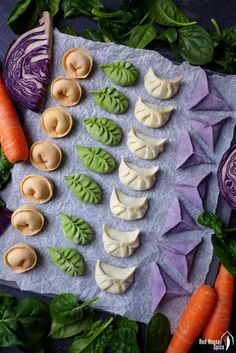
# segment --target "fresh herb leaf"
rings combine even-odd
[[[221,235],[223,232],[224,225],[220,218],[216,215],[210,212],[204,212],[200,214],[198,218],[198,222],[203,226],[211,229],[214,230],[215,234],[217,235]]]
[[[22,0],[18,1],[15,7],[11,13],[7,21],[7,23],[14,32],[18,34],[22,34],[23,33],[34,26],[36,23],[38,19],[39,13],[36,4],[35,0]]]
[[[145,48],[149,43],[155,39],[157,34],[156,30],[152,24],[148,24],[146,25],[139,25],[135,27],[134,28],[131,32],[130,36],[127,43],[128,46],[136,48]]]
[[[95,322],[91,325],[89,330],[84,334],[76,336],[74,340],[70,346],[69,345],[68,353],[82,353],[80,352],[87,353],[103,353],[106,347],[110,342],[112,330],[111,323],[113,321],[113,317],[108,320],[99,320]]]
[[[12,165],[6,158],[0,146],[0,189],[2,189],[9,180],[11,176],[11,174],[10,170],[12,167]]]
[[[79,320],[69,324],[62,324],[53,319],[51,329],[49,336],[56,339],[62,339],[72,337],[79,334],[83,332],[85,332],[85,330],[89,330],[89,328],[92,324],[94,315],[94,310],[91,308],[85,308],[83,312],[83,317]]]
[[[136,333],[132,328],[128,327],[122,327],[114,331],[111,343],[112,353],[140,353],[140,350],[137,341]]]
[[[101,1],[99,0],[85,0],[87,1],[81,0],[63,0],[62,2],[62,6],[64,14],[64,18],[73,17],[77,16],[82,14],[88,16],[92,16],[92,12],[93,8],[98,9],[103,9],[103,5]]]
[[[177,30],[174,28],[169,28],[167,29],[157,36],[156,39],[157,39],[169,42],[171,44],[172,44],[177,41],[178,35]]]
[[[217,236],[219,235],[214,234],[212,237],[212,243],[215,254],[217,257],[220,263],[231,273],[235,276],[236,276],[236,239],[233,239],[225,237],[224,238]]]
[[[60,27],[58,28],[60,32],[64,33],[69,35],[78,36],[79,34],[74,28],[70,27],[66,26],[68,27]]]
[[[169,343],[171,331],[170,330],[170,326],[169,321],[166,316],[160,313],[155,313],[149,322],[147,326],[145,345],[145,348],[144,353],[164,353],[166,350]]]
[[[86,29],[83,34],[84,38],[95,41],[101,41],[102,43],[103,39],[101,33],[95,30],[91,29]]]
[[[178,40],[174,44],[175,51],[185,60],[192,64],[197,65],[204,65],[212,61],[214,53],[214,50],[212,40],[208,32],[201,27],[194,25],[195,26],[184,27],[178,30]]]
[[[190,21],[186,15],[180,10],[172,0],[147,0],[147,4],[148,6],[149,12],[153,20],[155,20],[159,25],[168,26],[174,26],[174,27],[178,26],[182,27],[183,26],[187,26],[191,25],[196,24],[196,21],[190,22]]]

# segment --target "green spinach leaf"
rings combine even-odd
[[[44,11],[49,11],[53,17],[57,14],[59,10],[60,2],[62,0],[36,0],[37,5],[39,14],[40,14]]]
[[[197,65],[204,65],[212,61],[214,53],[214,50],[212,40],[208,32],[203,29],[203,28],[196,25],[192,25],[194,26],[184,27],[178,30],[178,40],[174,44],[174,48],[177,53],[185,60],[192,64]]]
[[[122,327],[114,331],[111,343],[112,351],[112,353],[140,353],[140,350],[137,341],[136,333],[132,328],[128,327]]]
[[[79,34],[74,28],[70,27],[66,26],[68,27],[60,27],[57,29],[61,32],[69,35],[78,36]]]
[[[171,331],[170,330],[170,326],[169,321],[166,316],[160,313],[155,313],[149,322],[147,326],[145,345],[145,349],[144,352],[147,353],[164,353],[166,350],[169,343]]]
[[[15,33],[20,34],[24,33],[24,32],[33,27],[36,23],[38,19],[39,13],[36,4],[35,0],[22,0],[18,1],[15,7],[11,13],[7,21],[7,23]]]
[[[215,234],[212,237],[212,243],[215,254],[219,260],[220,263],[231,273],[235,276],[236,276],[236,239],[232,239],[227,237],[222,238]]]
[[[224,225],[220,218],[216,215],[210,212],[204,212],[199,215],[198,220],[199,224],[210,229],[214,230],[215,234],[217,235],[221,235],[223,232]]]
[[[82,353],[80,352],[87,353],[103,353],[111,338],[112,327],[110,326],[113,319],[112,317],[108,320],[99,320],[95,322],[90,328],[88,332],[84,334],[76,336],[74,340],[70,346],[69,345],[68,353]]]
[[[101,33],[95,30],[91,29],[86,29],[83,34],[84,38],[95,41],[101,41],[102,43],[103,39]]]
[[[174,26],[174,27],[178,26],[182,27],[183,26],[187,26],[192,25],[196,23],[196,21],[190,22],[190,21],[186,15],[180,10],[172,0],[147,0],[148,9],[151,16],[158,24],[165,26]]]
[[[178,35],[176,28],[169,28],[167,29],[157,36],[156,39],[157,39],[169,42],[171,44],[172,44],[177,41]]]
[[[11,174],[10,170],[12,167],[12,165],[6,158],[0,146],[0,189],[2,189],[9,180],[11,176]]]
[[[135,27],[134,28],[131,32],[127,44],[128,46],[136,48],[144,48],[151,42],[155,39],[157,34],[156,30],[152,24],[148,24],[144,25],[139,25]]]
[[[78,16],[79,15],[84,14],[82,15],[92,16],[92,12],[93,8],[98,9],[103,9],[103,5],[101,1],[99,0],[85,0],[87,1],[81,0],[63,0],[62,2],[62,6],[65,18]]]
[[[131,320],[126,317],[118,315],[117,315],[114,320],[114,323],[117,328],[129,328],[138,333],[138,325],[136,321]]]

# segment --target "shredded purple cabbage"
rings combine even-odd
[[[29,31],[20,36],[10,47],[5,58],[3,69],[3,74],[6,85],[10,95],[16,102],[31,110],[36,112],[40,111],[46,92],[48,83],[50,60],[51,62],[52,36],[52,26],[50,14],[48,12],[44,12],[39,21],[40,26]]]
[[[10,224],[11,222],[12,211],[5,207],[0,207],[0,235],[2,235]]]

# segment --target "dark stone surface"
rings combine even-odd
[[[215,17],[221,27],[225,28],[236,24],[235,16],[236,10],[236,0],[200,0],[176,0],[176,2],[186,13],[189,17],[198,21],[200,25],[211,29],[210,19]],[[6,22],[10,12],[17,0],[0,0],[0,31],[1,35],[0,46],[0,62],[2,62],[7,49],[10,44],[16,37],[16,36],[7,25]],[[60,15],[56,22],[61,26],[70,26],[76,29],[80,35],[85,29],[94,27],[93,22],[88,19],[83,17],[65,20]],[[46,349],[46,353],[65,353],[68,345],[68,340],[48,340]],[[0,291],[4,291],[13,294],[19,299],[31,295],[44,301],[49,302],[50,298],[40,295],[23,291],[4,285],[0,285]],[[197,344],[191,351],[191,353],[205,353],[216,352],[209,346],[200,346]],[[236,341],[236,305],[234,305],[234,312],[230,332],[234,335]],[[17,349],[10,348],[8,349],[0,349],[1,352],[12,353],[21,352]],[[161,51],[164,55],[173,60],[173,55],[168,51]],[[109,8],[113,8],[115,2],[107,0],[105,2]],[[236,351],[235,347],[232,347],[226,352],[231,353],[235,353]],[[235,215],[233,214],[232,219],[232,223],[236,223]],[[141,328],[141,335],[138,337],[143,337],[144,332]]]

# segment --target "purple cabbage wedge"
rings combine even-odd
[[[210,148],[213,153],[215,151],[215,147],[220,135],[222,129],[225,123],[229,120],[230,116],[213,116],[198,115],[190,117],[192,127],[198,134],[202,139]]]
[[[193,265],[194,258],[197,250],[202,240],[201,238],[195,238],[192,240],[186,240],[181,242],[175,243],[171,243],[171,244],[163,242],[159,244],[159,247],[162,251],[185,280],[186,281],[188,281],[189,274]]]
[[[236,144],[229,148],[223,156],[219,165],[217,173],[219,190],[226,201],[229,205],[231,207],[235,210],[236,210]]]
[[[221,94],[217,91],[217,89],[213,87],[209,87],[208,79],[206,73],[203,69],[200,69],[197,81],[195,85],[193,90],[191,100],[190,98],[189,109],[192,110],[203,110],[224,111],[228,111],[232,110]]]
[[[206,154],[202,148],[195,139],[191,136],[187,130],[182,130],[181,134],[180,134],[176,151],[176,169],[182,168],[186,168],[204,163],[213,163],[210,159]]]
[[[152,269],[152,312],[154,312],[158,307],[160,303],[163,299],[169,299],[173,298],[177,296],[184,296],[189,294],[189,292],[187,291],[171,278],[156,262],[151,263]]]
[[[170,209],[168,210],[165,222],[163,229],[163,235],[175,234],[181,232],[199,230],[199,228],[196,224],[192,217],[188,212],[182,203],[177,197],[176,200],[172,200],[172,203]]]
[[[52,42],[52,21],[50,13],[44,11],[39,21],[39,27],[33,29],[20,36],[10,47],[4,60],[3,71],[4,79],[9,93],[16,102],[33,111],[38,112],[40,111],[46,94],[49,76],[49,68],[51,60]]]
[[[11,221],[12,211],[7,208],[4,206],[0,206],[0,235],[2,235],[8,227],[10,225]]]
[[[206,196],[208,187],[208,183],[211,175],[212,174],[211,172],[207,172],[207,173],[203,175],[199,175],[195,178],[189,181],[183,181],[177,182],[172,184],[177,192],[186,199],[199,210],[202,212],[204,211],[204,203]]]

